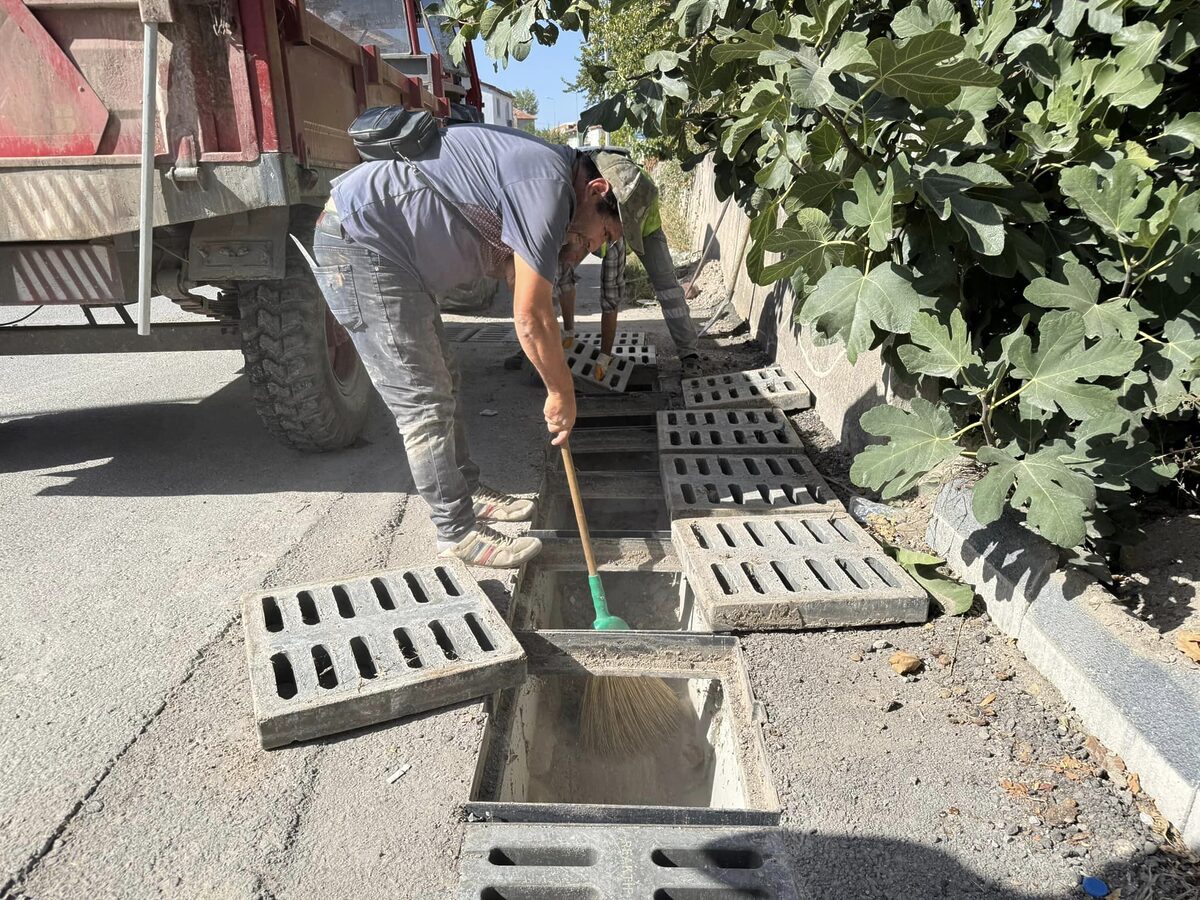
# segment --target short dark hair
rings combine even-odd
[[[580,169],[587,182],[605,177],[600,171],[592,154],[588,153],[580,153]],[[619,219],[619,208],[617,198],[611,188],[600,200],[606,212],[613,217]]]

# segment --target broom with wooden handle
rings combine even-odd
[[[581,736],[584,747],[604,755],[637,754],[661,744],[678,729],[681,717],[678,697],[662,679],[649,677],[590,676],[587,681],[581,709]],[[589,586],[595,613],[593,628],[597,630],[630,630],[628,622],[610,612],[601,579],[598,573],[572,456],[568,443],[564,442],[562,449],[563,461],[588,571]]]

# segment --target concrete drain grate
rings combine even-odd
[[[685,900],[798,900],[796,890],[781,836],[773,829],[735,829],[715,827],[629,826],[619,827],[468,823],[461,854],[460,900]]]
[[[349,579],[251,593],[243,598],[242,608],[255,716],[262,745],[267,749],[392,719],[487,694],[499,686],[519,683],[525,676],[525,654],[506,624],[460,562],[449,561],[436,566],[377,572]]]
[[[514,326],[509,324],[493,324],[480,327],[475,331],[471,333],[468,339],[473,342],[504,342],[517,343],[518,340]]]
[[[446,339],[451,342],[466,342],[475,334],[480,330],[481,326],[475,324],[463,323],[449,323],[444,326]]]
[[[803,452],[803,443],[783,412],[777,409],[726,409],[710,411],[696,410],[669,410],[658,414],[658,448],[665,452],[759,452],[764,453],[793,451]]]
[[[820,512],[843,508],[824,480],[805,455],[798,453],[770,455],[694,454],[671,453],[661,455],[660,469],[663,488],[672,517],[703,515],[738,515],[754,511],[799,512]]]
[[[618,330],[615,334],[613,344],[614,348],[624,346],[649,346],[648,334],[644,331]],[[588,331],[581,331],[576,334],[577,341],[597,346],[601,344],[602,336],[600,332]]]
[[[685,406],[689,408],[774,407],[788,410],[809,408],[812,404],[811,393],[798,376],[777,365],[761,369],[684,379],[682,385]]]
[[[632,360],[620,357],[612,357],[604,372],[603,378],[598,380],[596,376],[596,368],[601,355],[599,347],[578,341],[566,353],[566,362],[574,377],[591,386],[601,387],[609,391],[621,393],[625,391],[634,372],[635,364]]]
[[[672,534],[690,592],[714,631],[816,628],[922,622],[928,617],[928,595],[864,530],[844,514],[792,516],[761,515],[744,517],[677,519],[672,524]]]

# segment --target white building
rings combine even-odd
[[[512,94],[505,91],[493,85],[480,81],[483,106],[483,123],[512,127],[516,127]]]

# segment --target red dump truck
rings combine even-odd
[[[0,355],[241,348],[259,415],[278,438],[299,449],[326,450],[347,446],[361,430],[371,395],[370,383],[349,339],[328,313],[295,240],[307,245],[333,177],[359,161],[345,127],[368,106],[401,104],[427,108],[445,120],[479,120],[483,103],[472,55],[456,66],[445,53],[450,36],[419,0],[310,0],[310,9],[300,0],[0,0],[0,305],[79,305],[86,325],[0,327]],[[150,296],[164,296],[205,321],[150,322]],[[96,324],[96,307],[115,307],[123,324]]]

